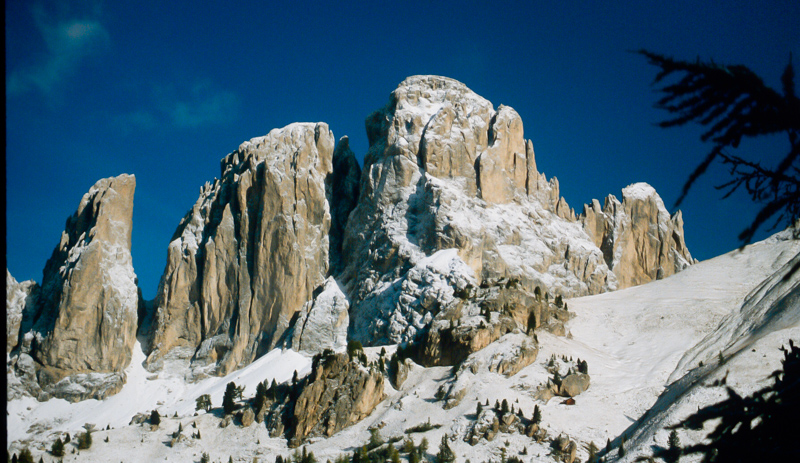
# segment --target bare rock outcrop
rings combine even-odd
[[[330,266],[329,239],[332,228],[331,203],[340,203],[333,222],[339,229],[348,216],[347,199],[353,195],[352,178],[357,168],[344,138],[334,157],[334,136],[324,123],[296,123],[244,143],[221,161],[221,178],[203,186],[198,200],[179,225],[169,246],[166,267],[157,293],[151,347],[147,362],[149,368],[158,368],[164,359],[192,359],[193,370],[221,375],[246,365],[276,345],[285,333],[295,315],[325,280]],[[343,167],[341,172],[334,172],[334,158]]]
[[[487,324],[476,324],[468,323],[456,325],[452,323],[433,323],[423,337],[420,354],[415,359],[424,366],[447,366],[458,365],[471,354],[485,348],[505,334],[510,332],[516,327],[508,317],[499,316]]]
[[[249,427],[255,420],[255,413],[251,407],[246,407],[241,413],[240,420],[243,427]]]
[[[130,362],[136,334],[139,299],[136,276],[132,268],[131,247],[132,216],[135,179],[131,174],[98,181],[83,197],[76,212],[68,220],[60,241],[44,269],[42,286],[34,311],[28,312],[22,321],[23,336],[16,362],[22,376],[30,377],[32,366],[36,371],[36,378],[46,397],[53,396],[76,400],[105,397],[118,391],[124,382],[124,370]],[[24,361],[23,356],[30,356],[36,363]]]
[[[385,397],[384,390],[384,376],[379,372],[369,370],[356,361],[351,361],[346,354],[333,354],[317,358],[312,372],[295,403],[292,421],[293,427],[287,430],[295,444],[311,436],[330,436],[342,429],[358,422],[368,416]]]
[[[509,377],[513,376],[536,360],[539,348],[535,339],[516,330],[514,332],[506,334],[496,341],[482,349],[469,355],[457,368],[452,378],[441,386],[440,394],[445,403],[443,408],[448,409],[458,405],[468,392],[474,390],[477,374],[482,371],[489,371]]]
[[[607,196],[602,210],[598,201],[593,200],[591,205],[584,205],[584,211],[580,218],[587,233],[602,251],[607,265],[614,272],[620,289],[645,283],[672,275],[692,264],[693,260],[684,240],[683,222],[680,210],[671,216],[665,207],[661,198],[651,186],[645,183],[635,183],[622,190],[622,202],[612,195]]]
[[[509,410],[505,412],[501,409],[485,407],[478,415],[474,423],[464,439],[467,442],[471,445],[477,445],[483,438],[487,441],[493,441],[499,433],[504,433],[511,434],[516,433],[525,434],[529,437],[535,437],[539,442],[539,435],[543,439],[546,433],[542,433],[537,424],[526,418],[520,413],[515,413]]]
[[[311,355],[320,353],[327,349],[340,352],[345,350],[347,345],[347,332],[349,324],[349,304],[346,297],[333,277],[329,277],[321,288],[319,294],[311,301],[306,302],[300,312],[294,328],[292,339],[292,347],[295,351]]]
[[[22,282],[18,282],[7,269],[6,289],[7,293],[6,306],[7,316],[6,320],[7,340],[7,353],[10,353],[19,343],[20,332],[22,321],[26,314],[32,314],[35,310],[39,292],[39,286],[35,281],[31,280]]]
[[[587,390],[590,385],[590,378],[588,374],[580,373],[573,373],[563,378],[559,387],[559,395],[566,397],[574,397]]]
[[[426,281],[447,281],[456,291],[463,280],[514,278],[530,291],[537,285],[567,297],[597,293],[617,287],[614,276],[564,200],[559,196],[558,183],[537,172],[532,143],[524,139],[522,120],[513,108],[493,105],[456,80],[435,76],[416,76],[405,79],[391,95],[388,105],[369,116],[366,123],[370,147],[364,162],[358,204],[351,214],[344,236],[343,251],[347,263],[340,277],[351,302],[351,336],[367,344],[407,342],[431,319],[425,320],[426,313],[436,314],[437,306],[446,305],[453,291],[441,288],[428,309],[401,302],[416,300],[419,283],[407,284],[409,273],[425,264],[431,272]],[[460,265],[448,254],[448,267],[427,264],[439,252],[454,250]],[[398,301],[386,314],[386,297]],[[374,320],[388,321],[381,325]]]
[[[480,363],[486,363],[489,370],[511,376],[535,360],[538,353],[538,347],[533,339],[523,343],[519,339],[528,339],[538,329],[548,330],[558,335],[565,335],[564,324],[570,317],[570,313],[540,293],[530,294],[515,282],[502,280],[491,285],[485,282],[481,287],[470,287],[460,292],[456,301],[444,307],[415,341],[412,356],[422,366],[450,366],[459,364],[467,359],[468,368],[477,369]],[[491,345],[495,347],[489,358],[473,358],[474,354]],[[498,340],[510,336],[508,343],[494,343]],[[519,335],[511,336],[512,331]]]

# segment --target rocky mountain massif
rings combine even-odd
[[[246,142],[221,160],[221,177],[202,186],[199,198],[179,224],[168,247],[165,269],[154,301],[141,301],[129,254],[134,178],[127,175],[99,181],[84,197],[45,268],[42,284],[16,282],[7,271],[9,397],[29,393],[43,400],[53,396],[77,400],[108,397],[122,387],[138,331],[149,372],[179,372],[188,382],[229,374],[253,362],[275,347],[291,347],[310,356],[328,350],[342,352],[350,339],[368,347],[401,344],[403,348],[390,371],[398,388],[407,358],[426,366],[454,366],[461,370],[442,392],[450,406],[458,405],[480,364],[500,374],[513,375],[537,359],[537,329],[567,336],[571,314],[562,299],[611,291],[656,280],[681,271],[693,262],[683,238],[681,214],[671,216],[654,189],[642,183],[624,188],[621,201],[610,195],[602,208],[596,199],[577,216],[560,195],[558,181],[537,170],[532,141],[525,139],[521,117],[509,106],[496,107],[458,81],[438,76],[413,76],[398,85],[387,105],[366,118],[369,145],[362,172],[345,136],[337,142],[326,123],[295,123]],[[373,374],[342,364],[332,372],[318,369],[306,392],[308,409],[295,436],[328,435],[355,421],[341,416],[339,402],[330,398],[332,377],[342,379],[352,391],[361,391]],[[490,359],[467,360],[494,344],[509,347]],[[365,417],[384,395],[371,394],[356,416]],[[373,379],[372,387],[382,390],[382,380]]]
[[[458,366],[422,366],[413,359],[425,360],[406,346],[383,346],[347,349],[354,355],[324,353],[311,358],[289,349],[274,349],[251,364],[224,377],[209,377],[186,383],[181,372],[165,368],[154,375],[144,369],[145,354],[137,343],[122,391],[101,401],[88,400],[70,404],[58,399],[40,402],[27,395],[8,401],[9,453],[18,453],[26,447],[50,462],[50,449],[57,437],[73,436],[63,461],[200,461],[204,452],[214,461],[275,462],[277,457],[313,452],[319,462],[367,452],[370,460],[387,455],[391,441],[403,461],[434,458],[445,441],[460,461],[484,462],[516,457],[525,462],[588,461],[592,444],[607,461],[634,461],[668,445],[670,426],[702,407],[726,399],[728,386],[743,397],[773,382],[770,374],[781,367],[781,347],[800,337],[799,273],[786,278],[800,253],[800,233],[795,229],[691,267],[668,278],[624,290],[565,300],[556,317],[568,316],[562,327],[573,336],[554,335],[544,326],[530,334],[515,330],[467,356]],[[519,289],[512,282],[475,288],[471,303],[512,301]],[[78,450],[74,441],[87,422],[96,424],[92,449]],[[225,415],[220,405],[231,381],[245,393],[233,403],[233,414]],[[485,325],[508,326],[509,319],[491,303],[481,316]],[[677,431],[683,446],[701,441],[710,429]],[[208,393],[213,408],[196,412],[196,399]],[[278,385],[259,403],[259,390],[275,381]],[[161,415],[159,426],[148,423],[154,409]],[[439,318],[440,333],[446,333],[452,325]],[[467,320],[452,323],[458,335]],[[419,453],[424,437],[429,444],[427,451]],[[371,386],[382,380],[383,391]],[[370,413],[361,409],[378,403]],[[550,305],[540,291],[540,303]]]

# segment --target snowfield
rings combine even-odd
[[[576,316],[566,325],[570,333],[565,338],[538,332],[540,350],[536,361],[510,378],[488,371],[498,343],[472,355],[468,361],[478,364],[477,372],[462,372],[456,382],[469,390],[459,404],[447,411],[435,396],[440,387],[452,381],[454,368],[414,366],[399,391],[386,382],[387,397],[367,419],[328,438],[313,438],[306,447],[322,462],[352,451],[369,440],[369,428],[378,426],[382,437],[411,436],[417,445],[424,436],[429,442],[429,458],[434,456],[445,433],[460,462],[500,461],[502,448],[507,456],[518,456],[524,461],[551,461],[549,439],[539,444],[521,434],[499,434],[491,443],[483,439],[473,447],[464,440],[474,424],[477,402],[493,404],[504,399],[530,419],[536,404],[542,409],[543,425],[551,438],[564,433],[579,444],[578,457],[584,462],[588,454],[584,446],[593,441],[601,450],[609,439],[617,443],[624,432],[628,461],[652,452],[651,445],[667,446],[667,432],[662,429],[694,412],[698,407],[726,398],[724,388],[707,386],[727,374],[727,384],[741,394],[748,394],[768,384],[767,376],[781,365],[780,347],[792,339],[800,342],[800,274],[784,281],[788,263],[800,260],[800,242],[785,231],[764,241],[695,265],[669,278],[624,290],[564,301]],[[195,412],[195,397],[210,393],[214,407],[220,407],[225,386],[230,381],[246,386],[244,397],[253,397],[257,383],[264,380],[288,381],[296,370],[301,377],[310,371],[311,359],[290,350],[274,350],[247,367],[224,378],[210,378],[187,385],[180,375],[150,374],[141,367],[144,356],[138,343],[123,391],[102,402],[91,400],[73,404],[56,399],[41,403],[31,398],[8,401],[8,448],[12,453],[29,444],[35,459],[54,460],[47,452],[59,431],[76,435],[85,423],[97,424],[92,448],[77,454],[70,443],[64,461],[199,461],[202,453],[208,451],[212,461],[273,462],[277,455],[289,456],[285,438],[271,438],[264,425],[218,427],[219,415]],[[546,403],[534,399],[535,390],[551,376],[544,367],[551,355],[587,360],[591,386],[570,406],[557,396]],[[128,424],[134,414],[158,409],[163,418],[159,430]],[[180,422],[187,437],[199,428],[203,438],[182,440],[171,448],[168,441]],[[405,430],[428,420],[442,426],[424,433],[404,434]],[[683,444],[702,439],[703,433],[679,431]],[[369,348],[368,357],[375,358],[380,348]],[[507,339],[527,338],[517,334]]]

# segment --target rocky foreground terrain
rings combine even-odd
[[[800,334],[797,274],[789,271],[800,250],[794,229],[755,245],[698,265],[684,242],[681,212],[670,214],[652,186],[635,182],[603,201],[593,200],[577,214],[560,195],[558,181],[537,171],[532,141],[525,139],[521,117],[509,106],[496,107],[455,80],[436,76],[413,76],[400,83],[385,106],[366,117],[370,147],[360,167],[346,137],[337,140],[326,123],[296,123],[248,141],[222,159],[219,178],[207,182],[168,243],[166,265],[154,301],[143,301],[132,265],[130,240],[135,179],[131,174],[98,181],[82,199],[45,267],[42,283],[16,281],[7,270],[7,355],[9,451],[29,448],[49,462],[52,442],[93,427],[94,445],[78,451],[74,442],[66,446],[65,461],[200,461],[205,452],[215,461],[274,461],[300,448],[332,461],[341,455],[369,451],[371,460],[392,459],[391,444],[401,460],[432,458],[448,447],[460,461],[498,461],[513,456],[525,461],[587,461],[594,446],[605,459],[631,459],[667,442],[664,429],[697,407],[720,399],[722,389],[703,386],[722,375],[743,392],[755,390],[778,363],[780,346]],[[229,382],[245,388],[223,407]],[[200,407],[194,400],[207,394],[212,405]],[[690,442],[703,438],[697,431],[683,437]],[[419,450],[424,436],[430,447]]]

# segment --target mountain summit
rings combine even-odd
[[[670,217],[655,191],[642,183],[625,191],[646,190],[653,192],[641,197],[624,193],[618,214],[610,209],[621,203],[610,197],[607,213],[578,218],[560,195],[558,181],[537,171],[532,141],[524,139],[522,118],[509,106],[494,106],[458,81],[440,76],[416,76],[405,79],[391,95],[388,105],[368,116],[366,123],[370,146],[364,162],[359,199],[345,230],[343,253],[347,265],[339,277],[347,289],[351,305],[351,336],[367,344],[407,342],[430,321],[431,305],[446,305],[461,286],[512,278],[530,293],[538,286],[557,296],[572,297],[618,289],[621,275],[622,287],[643,283],[676,272],[693,262],[683,242],[682,221]],[[457,249],[451,260],[437,267],[419,267],[428,257],[444,249]]]

